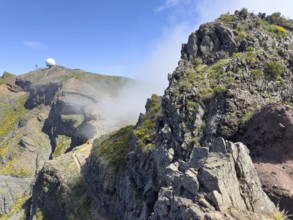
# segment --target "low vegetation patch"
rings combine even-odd
[[[254,113],[255,112],[249,111],[247,112],[242,116],[241,121],[243,125],[246,125],[252,117]]]
[[[251,74],[255,76],[257,79],[263,78],[263,74],[264,75],[262,70],[260,69],[253,69],[252,71],[251,69]]]
[[[284,27],[277,25],[269,25],[268,28],[267,28],[271,36],[276,37],[282,37],[286,36],[287,32],[288,32]]]
[[[226,90],[225,86],[221,85],[219,85],[215,87],[214,90],[214,95],[219,96],[217,97],[221,96],[222,96],[222,95]]]
[[[3,140],[4,136],[8,134],[17,124],[21,118],[28,110],[25,109],[24,105],[28,97],[29,96],[25,95],[24,96],[15,101],[15,103],[14,104],[2,106],[1,110],[3,115],[3,116],[0,120],[0,141]]]
[[[251,51],[249,52],[255,51],[255,48],[252,46],[248,46],[246,49],[246,51]]]
[[[237,59],[242,61],[242,60],[248,63],[252,64],[256,62],[257,60],[257,54],[261,53],[261,50],[257,50],[253,47],[252,46],[248,46],[246,49],[246,51],[242,52],[238,52],[233,54],[232,57],[232,58]]]
[[[37,208],[35,216],[36,218],[36,220],[45,220],[46,218],[43,210],[39,208]]]
[[[2,159],[7,158],[11,158],[15,155],[17,151],[15,147],[12,146],[14,146],[20,141],[23,135],[23,132],[19,132],[18,134],[9,139],[7,139],[3,142],[2,143],[0,149],[0,156]],[[1,164],[0,166],[1,168]]]
[[[218,72],[225,66],[229,63],[230,59],[221,59],[219,60],[211,66],[211,70],[216,71],[214,72]]]
[[[193,109],[199,104],[194,101],[187,101],[187,106],[189,109]]]
[[[212,66],[202,65],[195,66],[195,70],[191,68],[186,71],[185,77],[180,80],[179,87],[179,91],[190,91],[194,86],[198,91],[198,96],[205,102],[209,102],[209,100],[216,96],[221,96],[226,90],[226,85],[234,83],[235,79],[232,77],[222,74],[222,70],[230,61],[230,59],[222,59],[215,62]],[[189,106],[190,108],[190,103]]]
[[[231,76],[226,76],[226,77],[222,79],[222,82],[225,84],[233,84],[235,82],[235,78]]]
[[[226,23],[230,23],[235,21],[233,20],[235,20],[233,15],[227,14],[223,14],[223,16],[222,14],[218,20],[219,21]]]
[[[274,77],[272,78],[276,79],[283,73],[284,69],[284,64],[282,62],[278,61],[271,61],[269,62],[268,63],[269,73]]]
[[[76,179],[74,179],[74,183],[71,187],[71,193],[70,198],[72,195],[72,199],[70,201],[71,205],[73,209],[67,211],[68,217],[69,220],[84,219],[92,219],[92,213],[94,206],[94,200],[90,197],[84,184],[80,177],[76,177]]]
[[[203,62],[201,57],[196,57],[195,60],[195,65],[198,66],[202,64]]]
[[[67,136],[63,135],[59,135],[56,139],[56,147],[54,152],[53,155],[54,158],[59,156],[63,154],[64,152],[65,154],[66,148],[67,150],[70,146],[71,142],[71,138]]]
[[[161,98],[155,94],[153,94],[151,100],[151,104],[145,115],[143,117],[141,124],[136,128],[135,133],[139,140],[139,144],[143,151],[146,152],[153,148],[155,144],[155,135],[156,123],[155,121],[157,117],[161,114]]]
[[[128,151],[129,151],[131,138],[131,131],[133,130],[134,126],[128,126],[123,128],[108,135],[105,135],[100,138],[99,138],[94,141],[93,148],[96,154],[111,165],[112,166],[118,169],[124,169],[126,164],[126,159]]]
[[[12,206],[12,208],[9,213],[6,214],[1,217],[0,220],[7,220],[14,215],[20,212],[23,208],[23,207],[25,204],[27,200],[31,199],[31,195],[25,198],[24,195],[25,194],[21,194],[19,198],[14,203]]]
[[[4,174],[14,176],[22,177],[26,177],[31,175],[31,173],[28,169],[20,167],[18,166],[20,165],[16,164],[18,158],[15,156],[12,160],[8,161],[7,164],[1,167],[0,168],[0,174]]]
[[[6,162],[0,165],[0,174],[6,174],[16,176],[30,176],[31,174],[28,170],[24,168],[19,166],[16,162],[19,153],[19,149],[17,149],[17,145],[22,137],[24,132],[19,132],[15,135],[15,130],[21,118],[29,111],[24,108],[24,104],[27,99],[27,95],[25,95],[13,101],[15,103],[9,104],[3,103],[0,107],[1,112],[0,123],[0,157]]]
[[[259,23],[270,36],[274,38],[277,38],[286,36],[288,31],[282,26],[280,25],[275,24],[271,24],[268,22],[264,20],[260,20]]]
[[[292,216],[288,214],[289,213],[284,210],[280,210],[280,209],[277,205],[277,207],[272,214],[272,218],[275,220],[290,220],[290,216],[291,218]]]
[[[232,58],[236,58],[240,57],[241,53],[240,52],[236,52],[232,54]]]

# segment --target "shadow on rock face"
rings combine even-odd
[[[247,128],[244,134],[240,139],[243,142],[249,146],[251,153],[251,155],[254,159],[254,161],[274,163],[281,163],[287,160],[292,160],[293,152],[293,108],[287,106],[275,104],[270,104],[262,109],[262,110],[253,116],[247,126]]]
[[[246,130],[242,136],[238,139],[247,145],[251,151],[251,155],[260,178],[264,189],[273,201],[280,206],[280,208],[288,211],[293,215],[293,108],[291,107],[279,104],[271,104],[264,107],[263,109],[253,116],[247,125]]]

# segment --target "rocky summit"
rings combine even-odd
[[[213,22],[201,25],[198,30],[190,34],[187,43],[182,45],[181,58],[175,71],[168,76],[169,84],[162,97],[154,94],[146,101],[146,114],[140,114],[137,122],[133,126],[129,120],[111,120],[101,113],[103,109],[98,103],[113,99],[119,89],[128,79],[86,74],[60,67],[38,71],[17,77],[7,73],[3,75],[1,89],[1,109],[1,122],[0,213],[1,219],[90,219],[187,220],[241,220],[290,219],[289,213],[293,213],[293,143],[292,139],[293,125],[293,21],[285,19],[279,12],[271,15],[249,13],[245,8],[232,14],[224,14]]]

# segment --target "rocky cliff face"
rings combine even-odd
[[[87,219],[203,219],[207,220],[222,219],[270,219],[276,208],[262,188],[262,184],[266,185],[265,179],[259,180],[257,172],[263,173],[259,167],[255,170],[253,162],[258,163],[257,158],[260,154],[274,156],[273,152],[263,153],[261,149],[268,151],[273,147],[275,152],[284,149],[291,153],[292,145],[290,141],[291,122],[284,118],[285,112],[276,130],[268,128],[256,115],[265,115],[271,103],[279,103],[283,109],[289,109],[293,102],[292,79],[292,22],[283,18],[277,13],[270,16],[250,14],[244,9],[232,15],[223,15],[214,22],[205,24],[189,36],[188,43],[182,46],[181,58],[175,71],[169,75],[169,85],[163,97],[153,96],[147,101],[145,114],[141,114],[136,125],[126,127],[95,140],[90,154],[83,161],[81,169],[81,179],[94,205],[90,207],[92,215]],[[66,184],[58,173],[58,165],[51,164],[44,167],[34,187],[32,217],[37,216],[37,210],[48,213],[51,219],[72,219],[67,210],[47,204],[56,200],[65,207],[72,207],[65,197],[55,197],[56,190],[66,190]],[[292,164],[292,155],[275,160],[274,164],[282,164],[284,160]],[[279,138],[287,138],[285,145]],[[250,152],[256,156],[251,161]],[[287,177],[292,183],[292,173]],[[283,129],[289,132],[282,134]],[[288,193],[286,199],[291,197]]]

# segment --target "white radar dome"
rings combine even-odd
[[[46,66],[51,67],[56,65],[56,61],[52,58],[48,58],[46,61]]]

